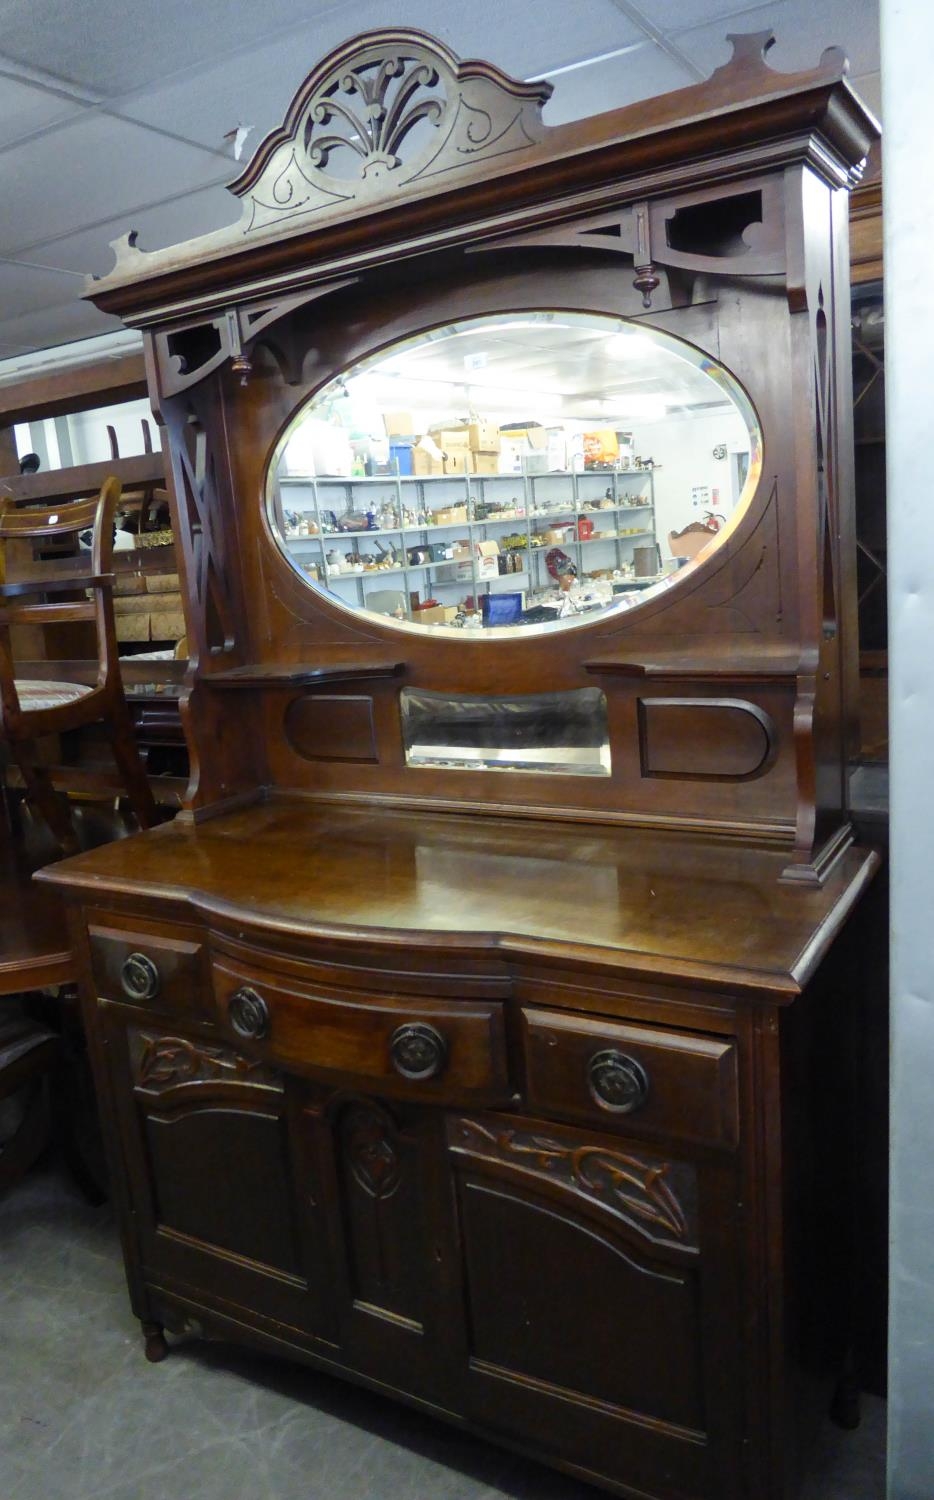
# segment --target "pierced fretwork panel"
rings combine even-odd
[[[550,84],[514,81],[489,62],[460,62],[443,44],[418,31],[399,29],[367,34],[335,50],[313,71],[292,102],[282,127],[268,136],[231,190],[245,200],[243,233],[300,216],[318,215],[354,202],[375,200],[398,188],[480,161],[527,149],[542,137],[541,108],[552,92]]]
[[[231,574],[228,559],[228,538],[220,521],[215,464],[204,428],[196,416],[190,414],[182,434],[182,442],[175,448],[179,505],[184,508],[190,547],[189,587],[195,607],[194,626],[200,648],[209,652],[232,651],[235,646],[234,614],[229,589]]]

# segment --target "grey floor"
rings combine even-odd
[[[159,1366],[146,1364],[125,1292],[119,1249],[110,1210],[88,1208],[53,1168],[38,1171],[0,1202],[0,1500],[403,1500],[595,1500],[596,1491],[331,1379],[238,1349],[193,1343],[177,1349]],[[884,1405],[867,1400],[861,1429],[847,1435],[828,1426],[803,1500],[882,1500],[884,1493]]]

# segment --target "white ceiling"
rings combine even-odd
[[[131,0],[0,0],[0,360],[103,333],[120,325],[79,300],[85,273],[101,274],[113,265],[108,243],[134,227],[149,250],[216,229],[238,217],[239,203],[223,187],[241,170],[225,137],[239,125],[252,127],[243,160],[279,121],[303,77],[326,52],[355,32],[379,26],[418,26],[438,36],[462,57],[484,56],[518,78],[550,77],[556,88],[545,117],[553,124],[635,101],[704,78],[729,55],[726,32],[774,29],[779,40],[769,60],[779,69],[813,66],[826,45],[841,44],[850,56],[852,77],[872,107],[879,109],[878,0],[774,0],[748,5],[727,0],[482,0],[361,0],[352,8],[326,0],[161,0],[158,5]]]

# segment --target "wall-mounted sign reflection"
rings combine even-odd
[[[320,390],[287,430],[271,462],[267,502],[274,535],[293,567],[340,604],[399,625],[484,636],[563,628],[609,612],[627,610],[671,585],[683,569],[698,565],[721,543],[753,496],[761,465],[761,435],[749,399],[728,373],[684,341],[614,318],[545,311],[471,319],[425,332],[347,370]]]

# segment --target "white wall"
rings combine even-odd
[[[934,7],[929,0],[882,0],[884,253],[885,257],[888,557],[889,592],[892,951],[892,1129],[889,1408],[889,1500],[929,1500],[934,1493],[934,1009],[934,940],[931,935],[934,834],[934,531],[931,524],[932,454],[934,447],[931,358],[934,347],[934,279],[931,275],[931,245],[934,240],[934,177],[929,160],[934,121],[931,61],[934,54]]]
[[[154,450],[159,451],[160,437],[148,400],[143,399],[16,426],[14,432],[19,457],[29,452],[39,453],[44,470],[108,461],[112,455],[106,427],[113,426],[117,435],[120,457],[140,455],[145,451],[141,424],[144,418],[148,420]]]
[[[109,423],[116,431],[121,458],[144,453],[141,422],[143,418],[148,419],[154,450],[159,450],[159,434],[147,399],[143,399],[67,416],[67,421],[72,453],[72,462],[76,465],[94,462],[104,462],[112,456],[106,428]]]
[[[664,560],[672,556],[666,540],[670,530],[678,531],[693,521],[701,521],[707,508],[728,517],[733,508],[735,498],[732,485],[733,453],[736,449],[748,449],[749,441],[745,422],[737,411],[732,409],[712,414],[707,413],[636,424],[634,430],[634,450],[641,457],[652,457],[659,464],[654,473],[657,536]],[[692,490],[705,485],[710,492],[710,506],[692,505]],[[726,444],[729,456],[723,460],[713,458],[713,449]]]

